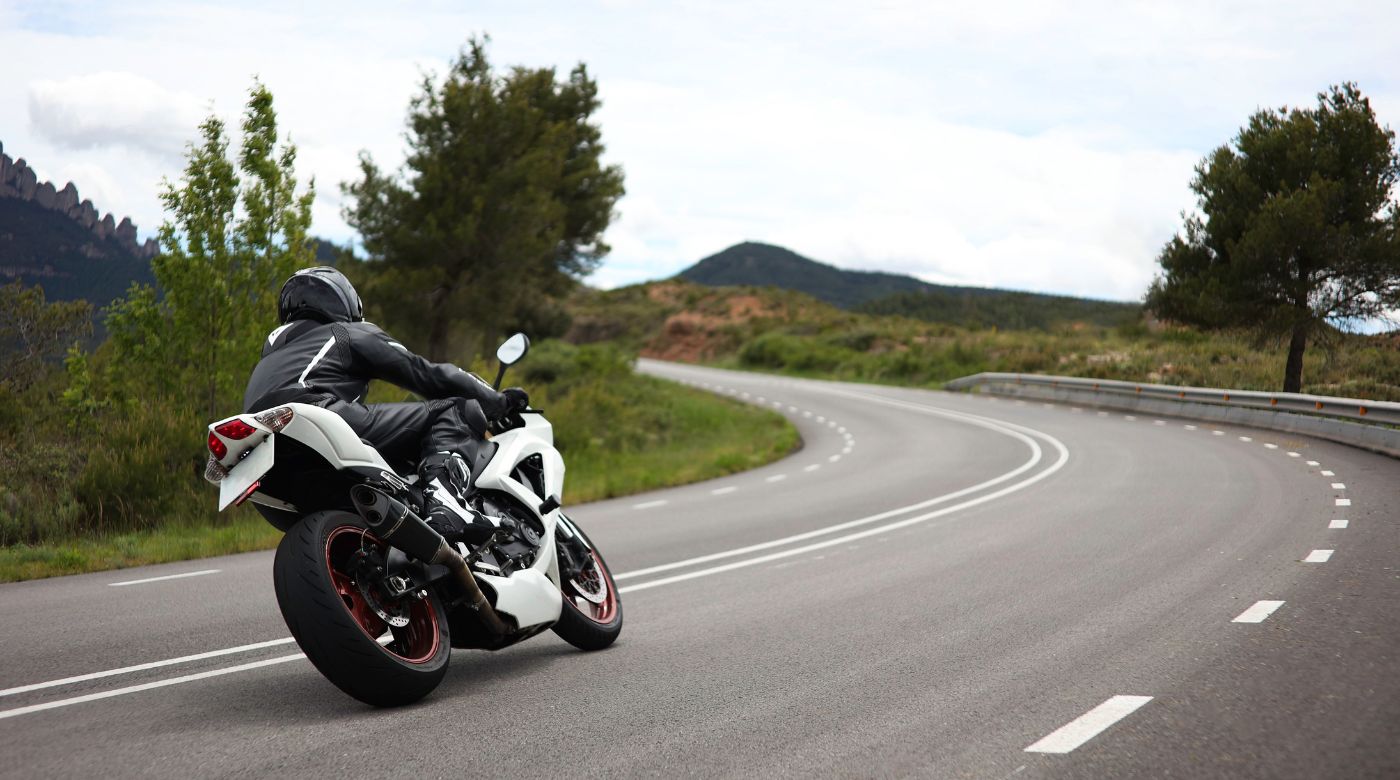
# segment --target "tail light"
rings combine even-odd
[[[261,412],[253,417],[256,421],[273,432],[279,432],[289,424],[295,415],[290,407],[283,406]]]
[[[233,419],[217,426],[214,430],[219,435],[231,440],[240,440],[248,437],[258,430],[239,419]]]
[[[215,458],[221,460],[227,455],[227,448],[223,441],[213,432],[210,432],[208,439],[208,448]]]

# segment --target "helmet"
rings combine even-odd
[[[349,280],[336,269],[324,265],[298,271],[284,283],[279,294],[278,313],[282,324],[295,319],[308,317],[329,322],[353,322],[363,320],[363,308],[361,300]]]

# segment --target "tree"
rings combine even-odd
[[[52,367],[71,345],[91,333],[91,306],[84,300],[46,302],[43,289],[39,286],[27,287],[17,280],[0,287],[0,388],[22,392],[43,376],[47,368]]]
[[[201,142],[189,145],[187,166],[179,186],[166,180],[161,198],[170,217],[159,230],[161,252],[151,263],[159,290],[134,284],[125,300],[115,302],[106,320],[116,354],[113,366],[139,387],[152,389],[167,396],[195,391],[194,398],[212,418],[228,412],[241,396],[242,386],[260,354],[259,345],[274,322],[279,285],[297,269],[314,263],[314,252],[307,237],[314,184],[298,195],[294,168],[296,149],[289,141],[278,148],[278,133],[272,95],[264,85],[254,82],[242,121],[242,143],[236,162],[229,158],[224,122],[212,115],[200,125]]]
[[[1318,94],[1316,107],[1258,111],[1230,144],[1216,149],[1197,166],[1192,185],[1202,213],[1185,216],[1184,233],[1169,240],[1158,259],[1162,270],[1147,293],[1147,305],[1163,318],[1212,328],[1244,327],[1289,340],[1283,391],[1301,392],[1304,353],[1309,341],[1361,321],[1383,317],[1400,306],[1400,210],[1390,196],[1400,170],[1391,129],[1379,125],[1368,101],[1351,82]]]
[[[601,238],[613,216],[613,205],[624,192],[621,168],[602,165],[601,129],[589,119],[599,106],[596,85],[581,63],[561,83],[552,68],[514,68],[504,76],[494,72],[485,54],[486,39],[472,39],[452,64],[440,85],[429,75],[409,107],[406,166],[398,176],[382,174],[368,154],[361,153],[361,180],[342,186],[351,201],[344,216],[361,234],[370,261],[359,268],[367,273],[365,297],[392,326],[425,341],[430,358],[447,360],[450,340],[464,331],[474,333],[488,348],[503,328],[518,322],[548,320],[551,305],[597,267],[610,248]]]

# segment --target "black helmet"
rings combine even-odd
[[[283,324],[295,319],[308,317],[328,322],[353,322],[363,320],[363,308],[361,300],[349,280],[335,268],[320,266],[299,270],[283,284],[279,297],[279,318]]]

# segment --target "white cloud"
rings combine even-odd
[[[604,107],[599,116],[611,159],[625,167],[628,192],[608,239],[615,250],[592,281],[612,285],[665,276],[738,240],[772,241],[837,265],[905,271],[933,280],[1122,298],[1138,298],[1153,274],[1157,252],[1193,201],[1187,186],[1195,161],[1231,137],[1256,107],[1306,103],[1330,83],[1358,79],[1385,121],[1400,122],[1400,52],[1393,44],[1400,6],[1363,2],[1091,2],[996,0],[977,4],[886,0],[861,9],[829,0],[649,4],[610,0],[550,4],[425,2],[409,10],[356,1],[294,5],[253,0],[235,7],[163,0],[68,6],[53,0],[0,9],[0,50],[7,53],[0,105],[30,105],[29,123],[14,111],[0,113],[0,140],[47,176],[71,170],[80,189],[122,200],[98,207],[129,214],[145,229],[162,221],[155,182],[180,175],[179,150],[211,107],[234,126],[254,74],[275,94],[281,126],[300,147],[299,172],[316,179],[315,232],[342,243],[354,235],[340,218],[339,183],[356,175],[356,152],[368,148],[382,167],[395,168],[403,158],[402,121],[422,71],[441,71],[471,33],[490,32],[495,63],[567,68],[582,60],[599,81]]]
[[[204,112],[198,98],[169,90],[152,80],[133,73],[104,71],[60,80],[39,80],[30,85],[28,104],[30,123],[39,136],[51,142],[60,150],[77,151],[113,146],[122,146],[147,153],[164,160],[178,160],[194,126],[200,122]]]

